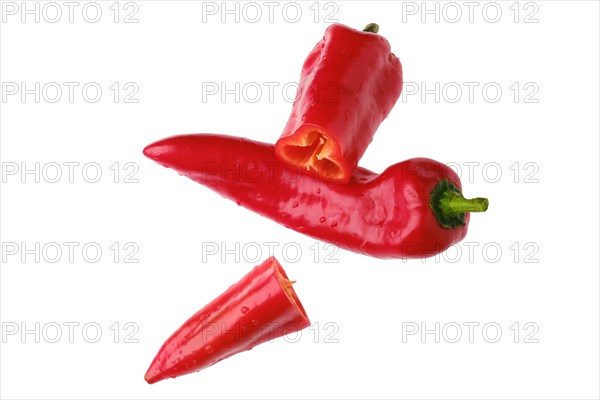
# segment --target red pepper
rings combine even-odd
[[[412,159],[390,166],[380,175],[358,167],[347,184],[332,184],[323,182],[309,175],[298,173],[296,168],[277,159],[272,145],[242,138],[209,134],[175,136],[154,143],[143,149],[146,156],[215,191],[245,207],[299,232],[349,250],[380,258],[411,258],[432,256],[445,250],[465,237],[469,220],[469,212],[486,211],[488,204],[487,199],[479,198],[469,200],[462,197],[460,179],[452,169],[434,160],[423,158]]]
[[[309,54],[303,65],[297,96],[293,106],[291,115],[274,149],[279,159],[293,164],[325,181],[343,183],[347,182],[373,138],[375,131],[387,116],[400,96],[402,85],[402,67],[400,61],[391,51],[389,41],[377,34],[378,26],[370,23],[363,32],[340,24],[333,24],[327,29],[323,38]]]
[[[238,282],[187,320],[162,346],[145,375],[146,381],[151,384],[167,378],[173,378],[198,371],[240,352],[248,350],[261,343],[308,327],[310,323],[301,303],[292,287],[293,281],[289,281],[285,272],[279,263],[273,256],[252,270]]]

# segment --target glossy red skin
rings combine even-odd
[[[296,99],[289,119],[275,147],[276,154],[284,161],[294,162],[282,156],[281,148],[285,145],[293,144],[298,140],[297,135],[310,131],[312,126],[319,127],[327,136],[336,149],[333,157],[342,170],[341,177],[321,176],[322,180],[344,183],[348,181],[382,121],[386,118],[400,96],[403,82],[401,62],[391,51],[390,44],[385,38],[378,34],[356,30],[341,24],[334,24],[328,27],[322,40],[315,46],[306,59],[303,66]]]
[[[297,171],[295,166],[283,163],[275,156],[273,145],[237,137],[209,134],[192,134],[166,138],[144,148],[144,154],[164,166],[174,170],[251,210],[299,232],[352,251],[379,258],[416,258],[434,256],[466,237],[469,214],[465,215],[465,225],[451,229],[440,227],[429,205],[430,193],[441,180],[446,179],[461,189],[460,179],[452,169],[436,161],[425,158],[415,158],[391,166],[380,174],[358,167],[347,184],[335,184],[323,182]]]
[[[261,343],[308,327],[310,323],[298,299],[295,307],[280,286],[275,270],[278,269],[284,279],[288,279],[275,257],[271,257],[253,269],[238,282],[191,317],[165,342],[154,359],[145,376],[146,381],[151,384],[167,378],[173,378],[198,371],[240,352],[248,350]]]

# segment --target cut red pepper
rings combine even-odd
[[[173,136],[154,143],[143,149],[146,156],[215,191],[245,207],[299,232],[352,251],[382,258],[409,258],[433,256],[465,238],[470,212],[486,211],[489,202],[485,198],[466,199],[462,196],[460,179],[452,169],[434,160],[423,158],[412,159],[390,166],[381,175],[358,167],[347,184],[329,184],[297,171],[295,167],[277,160],[272,145],[237,137],[207,134]]]
[[[340,24],[333,24],[327,29],[323,38],[308,55],[303,66],[296,98],[291,115],[275,148],[276,155],[282,160],[293,164],[322,181],[342,183],[347,182],[373,138],[375,131],[387,116],[400,96],[402,85],[402,67],[398,58],[392,53],[389,41],[377,34],[379,26],[370,23],[362,32]]]
[[[201,370],[242,351],[249,350],[257,345],[273,339],[308,327],[310,322],[292,286],[294,282],[289,280],[284,270],[274,257],[270,257],[247,274],[238,282],[187,320],[162,346],[145,375],[146,381],[151,384],[167,378],[173,378]]]

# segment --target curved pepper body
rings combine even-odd
[[[356,30],[341,24],[333,24],[327,29],[323,38],[309,54],[303,65],[296,99],[289,119],[275,147],[276,154],[283,161],[297,165],[300,169],[325,181],[343,183],[348,181],[382,121],[386,118],[400,96],[402,85],[402,67],[398,58],[392,53],[389,42],[379,34]]]
[[[152,144],[144,149],[144,154],[160,164],[172,169],[234,201],[238,204],[294,230],[349,250],[380,258],[415,258],[432,256],[441,252],[465,237],[469,220],[469,213],[465,213],[465,224],[451,229],[441,227],[429,206],[430,193],[441,180],[448,180],[461,189],[460,179],[452,169],[434,160],[423,158],[416,158],[393,165],[380,174],[358,167],[347,184],[329,184],[302,173],[293,165],[282,163],[275,155],[272,145],[237,137],[209,134],[193,134],[170,137]]]
[[[310,325],[309,320],[282,267],[273,256],[252,270],[239,281],[188,319],[163,345],[152,362],[145,376],[147,383],[154,383],[167,378],[173,378],[198,371],[240,352],[248,350],[261,343],[305,328]]]

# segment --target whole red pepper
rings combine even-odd
[[[452,169],[434,160],[423,158],[412,159],[391,166],[379,175],[361,167],[357,168],[347,184],[330,184],[299,172],[295,167],[277,160],[272,145],[237,137],[209,134],[194,134],[170,137],[147,146],[143,151],[146,156],[211,189],[247,208],[299,232],[349,250],[380,258],[411,258],[433,256],[465,238],[470,212],[486,211],[488,204],[487,199],[479,198],[469,200],[462,197],[460,179]]]
[[[292,286],[293,282],[288,280],[286,273],[274,257],[271,257],[253,269],[238,282],[187,320],[162,346],[145,375],[146,381],[151,384],[167,378],[173,378],[198,371],[240,352],[248,350],[261,343],[308,327],[310,322]]]
[[[387,116],[400,96],[402,85],[402,67],[400,61],[391,51],[389,41],[377,34],[378,26],[370,23],[362,32],[340,24],[333,24],[327,29],[323,38],[309,54],[303,65],[296,99],[293,106],[291,115],[275,148],[276,155],[283,161],[297,165],[300,169],[325,181],[343,183],[347,182],[373,138],[375,131]]]

